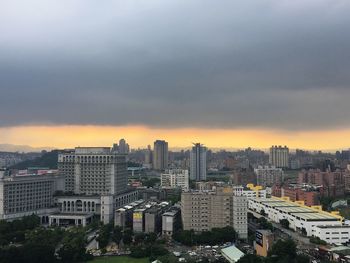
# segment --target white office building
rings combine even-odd
[[[76,194],[81,194],[83,193],[88,195],[101,194],[99,195],[117,194],[122,193],[127,188],[127,172],[126,155],[115,152],[109,147],[78,147],[73,150],[58,155],[58,168],[61,174],[65,175],[65,185],[66,191],[74,192]]]
[[[263,212],[272,222],[279,223],[283,218],[289,221],[289,228],[301,234],[311,237],[311,236],[318,237],[328,243],[333,244],[345,243],[350,241],[350,226],[344,225],[343,222],[343,218],[337,213],[331,213],[323,211],[320,206],[310,207],[305,206],[297,202],[293,202],[274,197],[272,198],[248,198],[248,209],[254,212],[260,214]]]

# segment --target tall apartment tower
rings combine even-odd
[[[153,169],[158,170],[164,170],[168,168],[168,144],[166,141],[162,140],[157,140],[154,142],[153,161]]]
[[[248,230],[247,209],[248,205],[247,197],[241,194],[243,191],[237,191],[230,187],[217,187],[215,191],[192,191],[182,192],[181,197],[181,212],[184,230],[190,230],[192,229],[197,232],[208,231],[214,228],[222,228],[229,225],[235,229],[241,239],[246,239],[248,236]]]
[[[206,162],[206,154],[207,150],[204,146],[199,143],[195,143],[190,153],[190,179],[192,180],[199,181],[206,180],[207,171]]]
[[[272,146],[270,149],[269,159],[269,163],[274,166],[280,168],[285,168],[289,167],[289,149],[287,146],[281,147],[283,146]]]
[[[130,149],[129,148],[129,144],[126,143],[125,139],[120,139],[119,142],[119,153],[129,153]]]
[[[96,194],[103,195],[110,194],[114,195],[124,192],[127,186],[127,172],[126,155],[117,153],[108,147],[78,147],[73,150],[58,155],[58,168],[61,174],[65,175],[65,187],[66,191],[70,191],[79,194],[85,194],[89,195]]]

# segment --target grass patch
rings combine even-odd
[[[110,256],[108,257],[97,257],[92,261],[89,262],[94,263],[149,263],[149,259],[147,258],[140,258],[142,259],[137,258],[133,258],[126,256]]]

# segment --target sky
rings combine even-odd
[[[162,0],[134,1],[52,0],[10,1],[0,0],[0,143],[58,147],[109,145],[120,138],[125,138],[132,147],[143,147],[158,139],[166,139],[171,147],[189,147],[193,141],[200,141],[210,147],[253,147],[266,148],[275,144],[287,145],[292,148],[319,149],[332,149],[349,148],[350,122],[350,33],[350,2],[346,0],[224,0],[220,1],[194,0]]]

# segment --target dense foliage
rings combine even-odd
[[[26,169],[29,167],[47,167],[51,169],[57,169],[57,162],[59,150],[54,150],[49,152],[45,152],[42,156],[31,160],[26,160],[22,162],[16,164],[9,168],[14,169]]]
[[[25,241],[25,233],[27,230],[31,230],[39,226],[40,225],[40,221],[39,217],[38,217],[34,215],[30,216],[26,216],[24,217],[20,220],[15,220],[11,222],[8,222],[4,220],[0,220],[0,246],[4,246],[9,244],[12,243],[20,243]]]
[[[227,242],[234,242],[237,238],[237,234],[235,230],[231,227],[228,226],[223,228],[214,228],[210,231],[205,231],[200,233],[196,233],[192,230],[181,230],[173,234],[173,239],[185,245],[191,246],[192,245],[212,245],[221,244]]]
[[[1,242],[0,247],[0,263],[22,263],[27,262],[35,263],[58,262],[84,262],[92,257],[86,253],[85,246],[86,246],[85,231],[83,228],[74,228],[66,231],[59,228],[48,228],[40,227],[40,222],[39,217],[33,215],[31,216],[24,217],[20,220],[15,220],[11,222],[0,221],[0,238]]]
[[[286,219],[282,219],[281,218],[280,223],[282,226],[283,227],[287,229],[289,229],[289,224],[290,224],[288,220]]]

